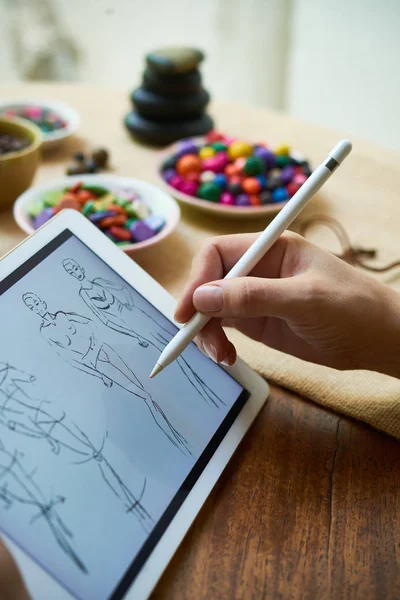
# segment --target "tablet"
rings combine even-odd
[[[6,543],[19,566],[31,596],[38,599],[118,600],[147,598],[269,393],[266,382],[239,360],[233,368],[223,368],[204,356],[192,342],[179,359],[150,381],[149,374],[162,350],[178,329],[173,320],[174,302],[168,293],[78,212],[64,211],[0,261],[0,326],[2,334],[0,357],[0,527]]]

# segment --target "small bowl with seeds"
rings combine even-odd
[[[22,194],[31,184],[40,160],[40,150],[43,139],[40,129],[33,124],[23,120],[0,118],[0,210],[5,209],[11,206],[18,196]]]

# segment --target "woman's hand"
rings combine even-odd
[[[222,236],[205,241],[194,259],[188,284],[176,310],[175,317],[178,322],[186,322],[196,310],[213,318],[200,333],[196,341],[201,349],[216,361],[231,365],[236,360],[236,352],[223,330],[222,325],[234,327],[250,337],[269,346],[309,361],[341,369],[360,368],[375,370],[395,376],[400,376],[400,296],[388,287],[293,233],[286,231],[247,277],[222,280],[225,275],[255,240],[258,234]]]

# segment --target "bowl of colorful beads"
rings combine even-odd
[[[25,119],[33,123],[41,130],[43,138],[42,149],[46,151],[52,149],[71,136],[78,130],[80,123],[80,117],[78,112],[67,104],[60,102],[35,99],[14,99],[0,102],[0,115],[9,119],[15,117]]]
[[[159,169],[159,176],[165,189],[182,203],[215,215],[236,218],[253,218],[278,212],[303,184],[312,172],[308,161],[285,145],[272,149],[263,143],[254,144],[227,136],[212,130],[205,137],[183,140],[162,151]]]
[[[172,233],[180,221],[180,209],[176,201],[161,189],[144,181],[107,174],[92,174],[77,176],[66,176],[31,188],[21,195],[14,204],[14,218],[21,229],[30,235],[63,209],[77,210],[85,216],[111,240],[129,254],[157,243]]]

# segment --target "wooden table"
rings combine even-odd
[[[154,599],[238,599],[281,598],[288,599],[363,598],[400,598],[400,447],[398,442],[363,425],[329,412],[284,390],[273,387],[269,401],[224,473],[154,592]],[[74,150],[102,144],[111,150],[115,172],[156,182],[154,150],[132,144],[121,124],[124,113],[129,109],[128,91],[62,85],[0,86],[0,98],[19,96],[47,97],[63,100],[75,106],[82,114],[81,137],[76,138],[45,160],[37,177],[38,181],[63,174],[66,162]],[[175,296],[179,295],[196,243],[207,234],[259,230],[265,223],[220,222],[184,209],[178,231],[159,248],[150,249],[135,257],[140,264]],[[252,139],[263,138],[277,142],[289,140],[313,160],[320,158],[337,141],[338,133],[321,130],[265,110],[216,104],[211,108],[220,129]],[[8,250],[23,237],[9,215],[3,215],[0,224],[0,250]],[[378,151],[372,144],[361,144],[365,161],[371,160]],[[397,155],[379,148],[380,157],[394,164]],[[345,225],[352,208],[341,206],[341,220]],[[175,254],[176,238],[187,251]],[[347,193],[337,187],[335,192]],[[337,177],[336,186],[342,185]]]

